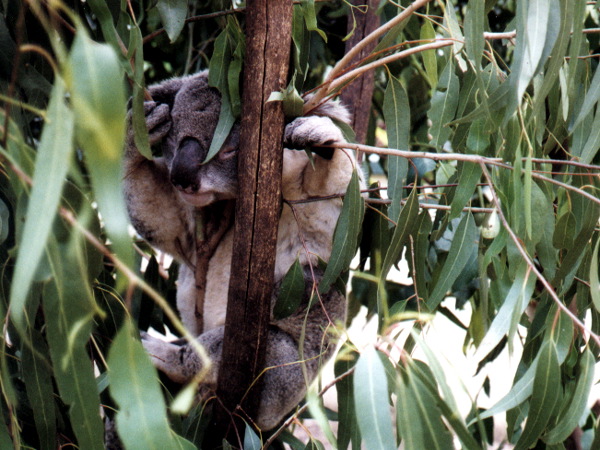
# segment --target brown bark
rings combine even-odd
[[[239,160],[239,194],[236,205],[234,245],[222,361],[218,384],[215,420],[221,436],[229,434],[231,443],[237,442],[231,420],[234,416],[255,417],[258,404],[258,389],[254,388],[246,395],[250,387],[263,368],[270,313],[275,261],[277,230],[281,204],[282,141],[284,126],[284,116],[281,102],[266,102],[273,91],[279,91],[286,87],[291,44],[292,0],[248,0],[246,11],[246,46]],[[239,436],[243,436],[243,428],[238,420],[234,422]]]
[[[365,144],[368,129],[371,105],[371,101],[374,87],[374,71],[370,70],[361,76],[344,89],[341,95],[342,102],[350,109],[352,116],[352,127],[355,131],[357,143]],[[361,40],[377,28],[379,24],[379,19],[376,14],[376,10],[379,0],[352,0],[353,5],[364,5],[368,7],[366,13],[355,12],[356,26],[354,33],[346,43],[346,54],[352,48]],[[362,51],[350,64],[354,64],[371,53],[376,44],[375,41],[372,45]],[[352,31],[353,23],[351,16],[348,17],[348,32]]]

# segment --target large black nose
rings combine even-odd
[[[197,140],[192,138],[185,138],[181,143],[177,150],[171,166],[171,182],[177,188],[188,193],[192,193],[197,191],[199,187],[198,182],[198,174],[200,166],[205,157],[205,151]]]

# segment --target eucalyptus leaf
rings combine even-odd
[[[121,160],[125,136],[126,114],[126,100],[122,70],[114,50],[109,45],[94,43],[82,29],[77,35],[69,59],[69,69],[72,77],[71,100],[76,117],[77,142],[83,148],[97,202],[115,253],[126,265],[132,265],[133,259],[128,229],[129,221],[121,188],[122,180]]]
[[[273,309],[273,315],[275,319],[279,320],[289,316],[297,310],[301,303],[305,288],[305,283],[304,272],[299,260],[297,258],[283,278],[279,291],[277,301]]]
[[[564,410],[561,414],[555,427],[548,431],[543,440],[548,444],[558,444],[566,440],[573,431],[578,425],[583,415],[588,403],[590,393],[594,378],[594,372],[595,360],[590,350],[586,349],[580,357],[577,383],[576,388],[571,399],[564,402]]]
[[[355,254],[358,244],[358,239],[364,215],[364,201],[360,193],[360,186],[357,173],[354,170],[345,195],[342,209],[336,227],[333,238],[331,257],[319,285],[319,293],[327,292],[332,284],[336,281],[340,274],[347,269]]]
[[[433,94],[431,101],[431,106],[428,116],[432,124],[430,132],[433,138],[430,144],[441,149],[450,136],[452,130],[447,126],[455,117],[455,113],[458,106],[460,87],[458,78],[454,72],[455,67],[451,58],[447,63],[440,77],[439,82]]]
[[[383,109],[385,120],[388,139],[388,147],[397,149],[404,150],[409,150],[410,126],[410,108],[406,91],[398,79],[390,76],[384,97]],[[389,155],[387,160],[388,170],[388,198],[392,199],[392,203],[389,209],[389,216],[396,221],[400,213],[402,196],[408,170],[408,163],[407,159],[399,156]]]
[[[539,354],[540,356],[536,370],[528,415],[528,419],[522,434],[516,444],[515,449],[519,450],[526,449],[533,445],[543,433],[554,411],[556,403],[560,397],[556,394],[561,389],[560,384],[560,369],[555,347],[553,341],[547,341],[540,350]]]
[[[474,248],[477,248],[479,240],[479,233],[471,213],[466,213],[461,220],[454,235],[448,255],[439,275],[427,300],[427,305],[430,310],[434,310],[439,304],[450,289],[468,261],[467,256],[471,254]]]
[[[366,449],[390,450],[397,448],[393,433],[391,416],[388,404],[388,385],[384,367],[374,347],[368,346],[361,354],[356,366],[354,377],[354,395],[356,411],[356,417]]]
[[[19,245],[19,250],[10,289],[10,297],[12,320],[20,328],[24,328],[23,313],[28,291],[43,253],[45,245],[51,230],[53,218],[56,214],[62,188],[69,166],[69,162],[73,149],[74,117],[64,100],[66,93],[63,80],[57,76],[47,113],[48,121],[43,131],[37,154],[33,184],[28,204],[25,223]],[[46,220],[38,220],[42,216]]]
[[[157,8],[162,22],[172,44],[179,36],[183,28],[187,14],[188,0],[158,0],[156,7]]]
[[[108,362],[110,369],[110,392],[119,407],[116,418],[117,431],[126,448],[153,449],[192,449],[196,448],[191,443],[176,435],[170,430],[166,415],[166,405],[156,375],[156,371],[138,339],[134,337],[134,329],[130,321],[126,321],[115,338],[109,352]]]

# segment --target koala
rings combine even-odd
[[[211,143],[220,112],[220,94],[208,85],[206,71],[191,76],[172,79],[149,87],[152,100],[145,103],[146,122],[151,145],[160,147],[163,156],[148,160],[135,147],[132,130],[128,132],[124,162],[124,192],[131,222],[139,234],[156,248],[173,256],[180,264],[177,285],[177,305],[183,324],[206,350],[212,362],[210,370],[202,385],[201,391],[215,389],[220,364],[230,272],[233,236],[231,220],[224,220],[237,195],[237,153],[239,141],[239,124],[235,125],[225,143],[216,156],[207,163],[203,163]],[[309,302],[322,275],[318,259],[329,261],[332,248],[332,238],[342,206],[342,198],[357,164],[351,151],[325,149],[310,160],[306,152],[299,150],[307,147],[345,142],[343,135],[332,119],[348,122],[349,116],[345,108],[337,103],[328,101],[309,116],[297,118],[286,126],[283,147],[282,193],[284,200],[278,228],[275,267],[274,305],[283,278],[297,258],[304,268],[305,290],[299,310],[281,320],[271,319],[266,358],[266,369],[262,379],[257,425],[265,430],[275,427],[304,397],[307,386],[316,376],[320,364],[332,355],[335,346],[330,328],[337,322],[344,322],[346,315],[346,299],[344,294],[333,288],[320,296],[320,301]],[[176,382],[189,382],[202,368],[200,359],[190,344],[180,341],[170,342],[143,334],[142,341],[155,366]],[[206,283],[203,302],[199,305],[196,282],[197,216],[208,213],[219,235],[205,272]]]

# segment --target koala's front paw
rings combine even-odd
[[[192,379],[195,374],[199,371],[199,364],[198,357],[188,345],[177,345],[152,336],[142,331],[141,336],[143,346],[151,358],[153,365],[174,381],[182,384]]]
[[[336,143],[345,142],[342,132],[329,117],[315,116],[309,116],[307,117],[299,117],[286,126],[284,137],[284,147],[291,149],[302,149],[311,148],[319,155],[330,160],[333,153],[333,148],[317,148],[321,146],[327,146]]]
[[[153,101],[148,101],[144,103],[144,110],[146,118],[146,124],[149,134],[150,145],[154,145],[165,137],[169,131],[172,125],[169,106],[164,103],[157,103]]]

